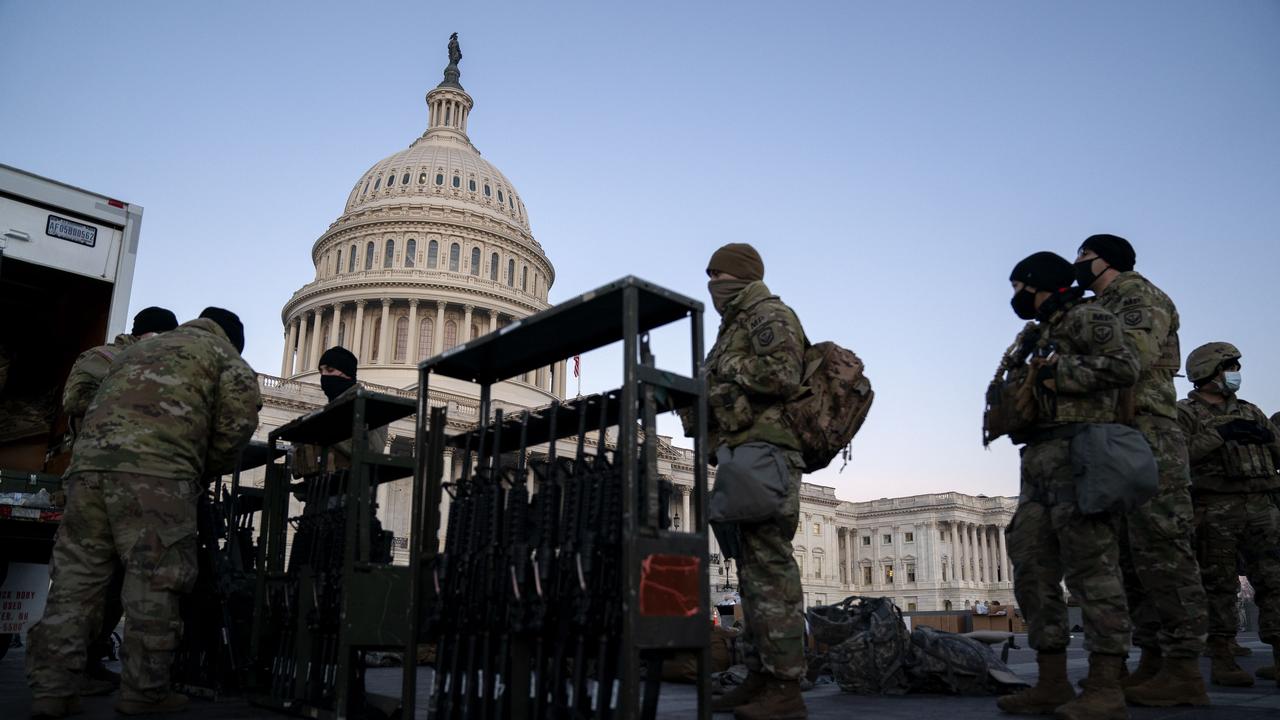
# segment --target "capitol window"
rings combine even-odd
[[[906,565],[907,583],[916,583],[916,574],[915,565],[911,563]]]
[[[882,545],[892,545],[892,534],[882,534]]]
[[[401,178],[401,185],[408,185],[410,180],[410,174],[406,171]]]
[[[507,283],[509,287],[514,287],[515,269],[515,263],[513,259],[508,261],[507,276]]]
[[[357,248],[353,243],[350,247],[348,262],[348,272],[354,272],[356,264]]]
[[[474,179],[469,179],[468,188],[470,192],[475,192],[477,187]]]
[[[411,268],[415,266],[416,250],[416,240],[412,238],[407,239],[405,255],[405,267]]]
[[[337,251],[337,259],[335,269],[335,274],[340,274],[342,270],[342,251],[340,247]]]
[[[504,201],[504,197],[503,190],[500,188],[498,191],[498,197],[499,203],[503,203]]]
[[[408,339],[408,319],[403,316],[397,319],[395,329],[395,339],[394,362],[403,363],[406,359]]]
[[[450,246],[449,270],[455,272],[459,271],[460,261],[460,248],[459,244],[455,243]]]
[[[426,184],[428,176],[426,172],[421,172],[419,176],[418,183],[422,185]]]
[[[487,182],[484,186],[484,195],[487,197],[491,197],[491,186]]]
[[[381,361],[379,355],[380,351],[381,319],[376,317],[373,322],[373,330],[371,338],[371,356],[375,364]]]
[[[865,535],[861,537],[862,541],[862,546],[871,546],[871,539],[869,535]]]
[[[437,173],[435,180],[435,184],[438,186],[444,186],[444,173]]]
[[[490,260],[490,266],[489,273],[491,281],[497,281],[499,278],[499,255],[496,253],[492,253]]]
[[[418,346],[417,352],[419,361],[426,359],[431,353],[434,346],[433,338],[434,323],[432,319],[428,318],[423,318],[420,322]]]
[[[822,534],[821,526],[822,527],[820,522],[813,522],[813,533],[816,537]]]
[[[427,266],[433,269],[437,267],[438,255],[438,242],[434,240],[430,240],[428,246],[428,251]]]
[[[396,177],[394,173],[391,173],[387,179],[386,184],[388,188],[392,187],[395,183]]]
[[[366,180],[361,194],[362,196],[366,194],[368,194],[367,193],[369,189],[369,182],[370,181]]]
[[[481,252],[479,248],[473,248],[471,255],[471,260],[470,273],[473,275],[478,276],[480,272],[481,262]]]
[[[894,580],[894,570],[892,565],[885,565],[884,572],[884,582],[887,584],[893,584]]]
[[[868,586],[872,585],[872,569],[869,565],[862,568],[863,572],[863,585]]]
[[[914,532],[904,532],[904,543],[914,543]]]
[[[371,241],[367,243],[364,269],[369,271],[373,267],[375,247],[373,242]]]
[[[452,319],[446,322],[444,330],[444,349],[451,349],[457,345],[457,324]]]
[[[382,182],[381,178],[379,178],[375,181],[374,190],[375,191],[377,191],[380,187]]]
[[[527,292],[528,288],[528,270],[527,266],[522,268],[522,290]]]
[[[388,239],[386,241],[383,262],[383,268],[392,268],[394,257],[394,240]]]
[[[457,188],[461,188],[461,179],[459,175],[454,175],[452,181],[452,187]]]
[[[339,322],[338,328],[337,345],[345,347],[346,329],[346,322]]]

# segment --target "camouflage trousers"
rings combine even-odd
[[[1235,637],[1238,627],[1238,559],[1244,559],[1244,571],[1255,591],[1255,601],[1259,609],[1259,637],[1273,646],[1280,642],[1280,510],[1271,495],[1263,493],[1200,494],[1195,499],[1196,548],[1208,604],[1208,632],[1210,636]]]
[[[123,642],[121,698],[126,700],[151,701],[164,697],[170,688],[170,669],[181,628],[179,613],[179,594],[190,590],[196,578],[196,501],[199,489],[195,482],[113,472],[85,472],[72,476],[59,535],[53,551],[53,577],[43,617],[28,633],[27,679],[35,698],[76,696],[79,676],[85,664],[86,641],[101,623],[105,598],[117,556],[126,565],[122,596],[126,618]]]
[[[1030,443],[1022,449],[1020,497],[1018,507],[1005,533],[1013,570],[1014,594],[1028,625],[1029,645],[1040,653],[1064,652],[1070,640],[1067,606],[1061,587],[1063,580],[1082,610],[1086,649],[1099,654],[1126,655],[1129,642],[1130,626],[1120,566],[1116,519],[1108,514],[1083,516],[1076,506],[1068,439],[1053,439]]]
[[[1159,649],[1165,657],[1198,657],[1204,648],[1207,626],[1206,599],[1193,546],[1194,511],[1189,489],[1190,481],[1186,439],[1176,421],[1139,416],[1137,425],[1152,447],[1159,469],[1159,490],[1154,498],[1121,518],[1121,557],[1128,602],[1134,629],[1134,644],[1142,648]]]
[[[741,597],[745,620],[742,641],[746,664],[750,670],[768,673],[780,679],[799,680],[805,676],[803,597],[800,573],[795,557],[792,543],[799,521],[800,460],[796,453],[787,453],[792,466],[791,483],[782,516],[763,523],[739,526],[741,554],[737,561]]]

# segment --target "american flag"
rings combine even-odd
[[[580,364],[580,356],[575,355],[573,359],[573,374],[575,378],[580,376],[581,369]]]

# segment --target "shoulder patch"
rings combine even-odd
[[[1151,327],[1151,316],[1149,307],[1134,307],[1134,308],[1122,310],[1120,318],[1126,328],[1138,329]]]
[[[1094,324],[1091,330],[1091,337],[1093,342],[1098,345],[1104,345],[1110,343],[1114,338],[1115,335],[1113,326],[1109,324]]]
[[[1112,317],[1109,313],[1093,312],[1090,315],[1090,322],[1096,322],[1109,323]]]

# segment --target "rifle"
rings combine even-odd
[[[527,707],[529,696],[528,691],[512,697],[511,687],[513,678],[520,678],[520,686],[528,676],[514,673],[514,664],[521,658],[527,657],[527,643],[519,642],[521,652],[511,653],[512,635],[523,636],[526,630],[530,555],[529,527],[530,515],[528,485],[528,468],[526,460],[529,414],[527,410],[521,415],[518,454],[514,470],[508,478],[507,501],[502,543],[507,555],[505,571],[500,578],[506,605],[505,622],[500,629],[498,652],[499,671],[495,681],[495,718],[505,719],[517,703],[523,703]]]
[[[465,692],[465,681],[462,676],[462,641],[467,609],[466,600],[476,544],[473,531],[476,521],[476,500],[472,475],[471,435],[467,434],[462,469],[451,509],[446,545],[452,542],[455,548],[447,565],[449,571],[445,574],[446,590],[440,601],[442,607],[449,608],[450,624],[446,626],[448,634],[442,635],[437,650],[437,661],[439,668],[437,675],[436,703],[442,720],[450,720],[460,706],[461,695]]]
[[[571,714],[575,699],[572,694],[576,688],[565,678],[565,650],[574,632],[574,615],[562,604],[581,591],[576,560],[583,521],[585,454],[585,442],[589,402],[580,399],[578,406],[577,448],[564,486],[563,517],[559,530],[556,586],[557,608],[557,639],[550,683],[552,714],[557,717]]]
[[[545,720],[548,708],[548,675],[545,631],[552,619],[550,612],[556,605],[557,542],[559,537],[560,490],[557,453],[556,431],[559,402],[554,400],[549,410],[548,428],[550,440],[543,473],[534,468],[539,490],[535,496],[536,538],[535,571],[535,594],[532,613],[531,628],[536,634],[534,657],[530,682],[534,700],[534,720]]]
[[[585,711],[591,712],[599,695],[599,679],[589,688],[586,681],[586,643],[588,635],[594,636],[601,631],[603,619],[595,607],[602,599],[603,574],[597,569],[610,561],[600,543],[601,528],[606,522],[606,493],[611,467],[606,454],[608,411],[611,398],[605,394],[601,399],[596,452],[586,481],[590,500],[588,521],[576,556],[579,592],[575,609],[575,623],[578,629],[574,659],[574,678],[571,705],[575,712],[582,712],[583,700],[590,702]]]

